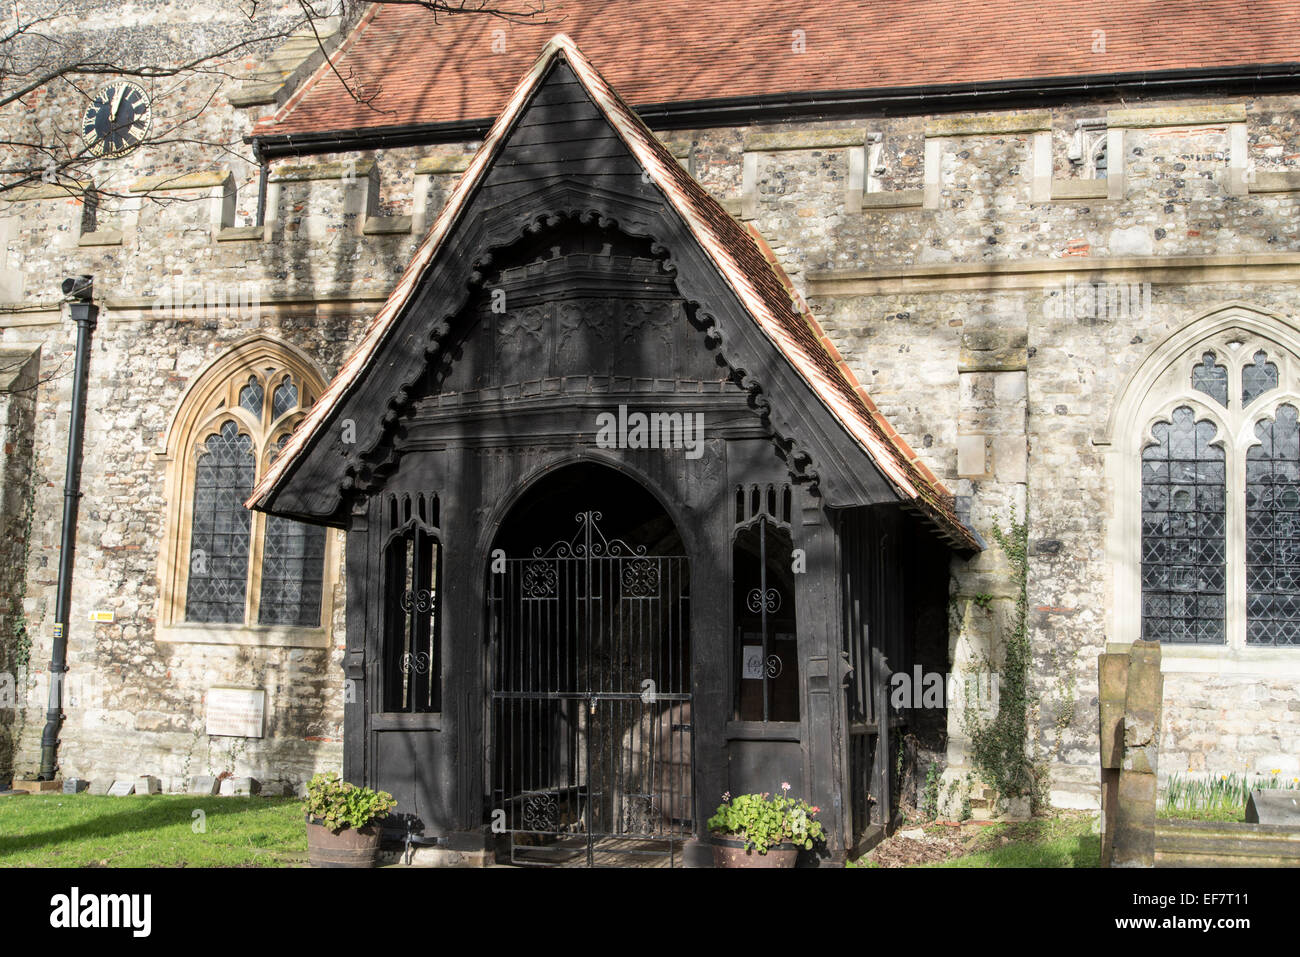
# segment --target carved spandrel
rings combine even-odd
[[[677,371],[674,344],[674,304],[666,301],[630,301],[621,303],[618,309],[619,335],[617,356],[614,365],[614,374],[622,376],[637,376],[656,375],[673,378]]]
[[[610,368],[612,355],[612,331],[603,309],[604,303],[592,302],[566,302],[557,307],[556,360],[554,374],[561,376],[599,374],[606,374]]]
[[[549,365],[546,346],[553,329],[552,308],[540,306],[532,306],[516,312],[502,315],[498,321],[497,351],[503,371],[511,370],[520,371],[532,369],[539,373]],[[538,378],[535,374],[524,378]]]

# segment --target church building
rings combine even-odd
[[[929,801],[944,813],[1098,807],[1097,654],[1141,638],[1162,643],[1161,776],[1300,775],[1300,46],[1289,4],[1100,4],[718,3],[547,2],[545,16],[515,20],[380,3],[345,5],[330,34],[272,43],[219,85],[132,83],[133,109],[181,115],[237,149],[181,140],[106,151],[91,182],[29,183],[0,191],[0,408],[4,424],[0,660],[13,706],[0,711],[0,783],[50,770],[94,783],[147,774],[182,792],[199,773],[257,779],[264,793],[292,793],[319,770],[393,793],[392,838],[423,841],[450,862],[708,864],[706,823],[725,794],[789,789],[820,809],[827,863],[858,854],[894,827],[901,808]],[[141,25],[91,15],[63,28],[140,44],[166,31],[198,37],[206,5],[156,2]],[[70,414],[85,401],[74,538],[63,539]],[[60,280],[93,277],[88,302],[63,302]],[[56,97],[32,105],[35,124],[65,108]],[[75,346],[87,304],[96,314],[86,349]]]

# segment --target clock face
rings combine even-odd
[[[150,104],[144,90],[134,83],[119,81],[106,86],[97,94],[85,113],[83,121],[83,136],[90,154],[96,156],[116,156],[124,154],[139,145],[148,134],[151,122]]]

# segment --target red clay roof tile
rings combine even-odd
[[[518,77],[530,67],[535,53],[558,28],[567,32],[633,105],[834,90],[875,90],[943,84],[1300,62],[1300,5],[1293,0],[1059,0],[1047,4],[1012,0],[872,0],[868,2],[776,0],[546,0],[547,17],[514,24],[487,15],[438,15],[414,5],[374,5],[333,59],[338,72],[378,94],[369,105],[354,101],[333,69],[323,65],[288,103],[254,130],[259,134],[322,132],[493,118],[501,111]]]

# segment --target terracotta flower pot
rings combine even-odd
[[[382,834],[381,829],[373,823],[360,829],[346,828],[334,833],[320,820],[306,815],[310,867],[344,867],[371,868],[376,865]]]
[[[784,843],[770,846],[765,854],[761,854],[755,849],[746,850],[743,835],[720,835],[714,834],[710,837],[715,867],[726,868],[794,868],[800,847],[792,843]]]

